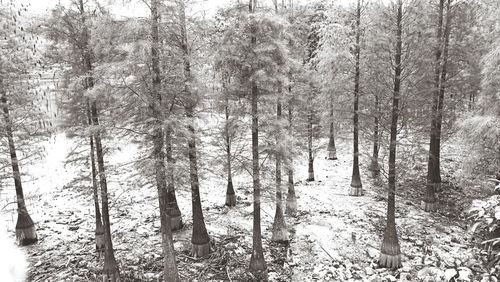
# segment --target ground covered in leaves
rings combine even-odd
[[[397,202],[397,225],[403,257],[403,268],[394,271],[377,267],[380,245],[385,226],[386,204],[386,183],[384,178],[374,180],[369,177],[366,165],[361,167],[365,195],[361,197],[347,197],[351,176],[351,149],[349,140],[338,140],[338,161],[327,161],[321,152],[315,160],[316,182],[305,182],[307,168],[305,159],[297,164],[296,187],[299,213],[296,218],[286,218],[291,240],[287,246],[270,242],[274,212],[273,187],[263,201],[262,213],[263,243],[270,281],[460,281],[479,281],[484,270],[477,240],[468,231],[465,211],[474,197],[480,197],[479,188],[463,189],[454,184],[453,177],[457,160],[450,157],[444,164],[444,192],[440,194],[441,211],[434,214],[423,212],[419,206],[425,182],[423,171],[399,180]],[[30,212],[36,222],[39,239],[38,244],[24,248],[30,261],[29,281],[97,281],[102,261],[95,255],[94,234],[94,212],[91,194],[81,188],[68,185],[77,172],[69,170],[62,165],[65,151],[69,149],[63,133],[49,143],[47,155],[54,154],[42,165],[53,172],[49,178],[40,176],[37,186],[28,187]],[[231,209],[224,206],[225,181],[216,178],[202,180],[201,189],[205,221],[212,240],[213,253],[208,258],[198,259],[190,256],[191,217],[190,192],[185,189],[178,189],[177,196],[185,225],[183,229],[174,233],[175,247],[182,281],[249,281],[253,278],[247,271],[252,245],[252,203],[251,184],[246,177],[236,182],[237,206]],[[115,179],[110,175],[111,214],[114,248],[124,281],[157,281],[162,276],[162,260],[156,190],[140,188],[126,177]],[[114,156],[110,161],[136,157],[125,149],[121,156]]]

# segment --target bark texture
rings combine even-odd
[[[396,19],[397,23],[396,36],[395,71],[393,97],[392,114],[391,123],[389,153],[388,198],[387,219],[387,223],[381,248],[381,252],[379,262],[380,266],[388,268],[399,268],[401,265],[401,254],[398,239],[395,220],[395,204],[396,182],[396,163],[397,135],[398,131],[397,126],[399,114],[399,107],[401,80],[402,68],[401,62],[402,54],[402,25],[403,7],[402,0],[398,0],[397,5],[397,15]]]
[[[350,195],[353,196],[359,196],[363,195],[362,184],[360,176],[359,165],[359,117],[358,113],[359,103],[359,97],[360,93],[359,89],[360,83],[360,36],[361,8],[360,1],[358,0],[357,4],[356,15],[356,35],[355,58],[355,67],[354,90],[354,103],[353,126],[353,168],[351,184]]]

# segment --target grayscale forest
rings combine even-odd
[[[392,281],[495,282],[500,280],[500,0],[0,0],[0,282],[41,281],[297,281]]]

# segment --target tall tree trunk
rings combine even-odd
[[[13,176],[16,193],[16,197],[18,216],[15,229],[16,231],[16,239],[21,246],[29,245],[37,242],[37,236],[34,223],[29,214],[26,207],[21,178],[20,168],[13,136],[12,121],[10,116],[6,94],[2,79],[0,76],[1,105],[3,109],[3,114],[5,125],[5,129],[8,141]]]
[[[282,189],[282,157],[281,153],[282,151],[281,147],[282,137],[281,121],[282,117],[282,106],[281,102],[282,90],[280,84],[278,94],[277,111],[278,131],[276,135],[276,190],[276,207],[273,225],[272,237],[272,241],[277,242],[281,242],[286,243],[289,241],[287,229],[283,212]]]
[[[252,163],[253,185],[253,237],[252,235],[253,242],[252,253],[249,267],[250,271],[258,281],[267,281],[268,277],[266,264],[263,253],[261,233],[261,229],[260,188],[260,171],[258,139],[259,138],[258,111],[258,88],[255,81],[251,80],[250,83],[250,87],[252,126]],[[255,49],[256,43],[256,26],[251,26],[251,47]],[[249,0],[249,12],[254,14],[257,4],[257,0]]]
[[[308,115],[308,177],[305,181],[313,181],[315,180],[314,173],[314,164],[313,147],[312,149],[313,143],[313,113],[312,109],[310,109]],[[310,106],[312,102],[311,100],[313,99],[308,99],[310,100],[309,104]]]
[[[334,112],[333,97],[330,97],[330,122],[329,137],[329,141],[327,151],[327,159],[332,160],[337,160],[336,149],[334,135]]]
[[[291,157],[287,168],[288,176],[288,191],[287,196],[285,213],[291,216],[296,216],[297,210],[297,201],[294,184],[293,156]],[[293,136],[292,110],[292,102],[290,99],[288,106],[288,116],[289,136]],[[289,92],[291,92],[291,87],[289,87]],[[291,147],[294,144],[290,144]],[[292,151],[292,148],[289,149]]]
[[[90,102],[91,118],[91,122],[97,128],[93,133],[93,137],[95,141],[97,161],[98,173],[100,182],[101,192],[102,218],[104,227],[105,247],[104,255],[103,278],[104,281],[112,281],[110,282],[120,281],[120,277],[119,268],[114,255],[111,236],[109,211],[108,200],[107,180],[106,177],[102,143],[101,140],[101,133],[99,127],[99,121],[96,98],[95,98]],[[79,7],[82,18],[83,33],[82,36],[82,42],[84,49],[83,54],[83,67],[86,72],[85,89],[88,90],[94,87],[94,83],[91,50],[89,45],[90,35],[86,26],[86,18],[83,0],[79,0]]]
[[[181,211],[180,210],[177,203],[175,190],[174,167],[174,162],[172,148],[172,125],[168,124],[165,131],[166,161],[167,159],[167,205],[166,203],[167,212],[170,218],[172,231],[180,230],[183,227]]]
[[[192,235],[192,255],[195,257],[206,257],[210,252],[210,241],[204,220],[200,197],[198,173],[196,145],[196,135],[194,127],[194,109],[197,99],[190,89],[191,75],[191,69],[189,55],[190,55],[187,38],[184,0],[179,0],[179,7],[181,38],[181,48],[183,52],[184,76],[184,84],[185,106],[186,115],[188,119],[188,154],[190,166],[190,178],[192,197],[193,230]]]
[[[453,0],[448,0],[446,7],[446,21],[444,33],[444,38],[443,55],[442,60],[440,77],[439,96],[439,100],[437,114],[437,128],[436,132],[437,154],[436,156],[437,160],[435,169],[439,185],[436,185],[436,192],[441,192],[441,186],[440,159],[440,155],[441,151],[440,149],[441,143],[442,125],[444,106],[444,97],[446,88],[447,74],[448,57],[449,49],[449,44],[451,24],[451,1]]]
[[[159,202],[160,217],[162,244],[164,259],[164,281],[180,281],[176,264],[171,227],[171,220],[167,210],[167,186],[165,162],[164,139],[163,124],[164,120],[164,116],[162,111],[163,107],[163,101],[161,93],[161,76],[159,50],[160,45],[159,40],[159,34],[158,27],[159,23],[158,0],[151,0],[151,36],[152,80],[153,87],[150,107],[152,116],[155,118],[155,125],[153,137],[153,154],[155,171],[155,175],[157,186]]]
[[[438,22],[437,33],[437,42],[438,42],[435,53],[435,75],[433,99],[431,118],[430,143],[429,147],[428,166],[426,188],[424,198],[421,204],[423,209],[426,211],[435,211],[437,208],[437,201],[435,191],[440,189],[436,188],[440,185],[440,181],[438,159],[439,150],[438,141],[438,112],[439,104],[440,82],[442,47],[443,20],[445,0],[439,0]]]
[[[396,159],[397,137],[398,128],[397,127],[399,112],[399,106],[402,66],[401,67],[402,48],[402,23],[403,7],[402,0],[398,0],[397,5],[397,17],[396,42],[395,65],[395,72],[393,98],[391,125],[389,153],[388,199],[387,218],[387,223],[381,248],[381,252],[379,262],[380,266],[388,268],[399,268],[401,265],[401,252],[396,229],[395,216],[395,204],[396,182]]]
[[[224,132],[226,144],[227,172],[228,176],[227,177],[227,183],[226,198],[225,205],[232,207],[236,205],[236,198],[232,180],[231,159],[231,141],[229,129],[230,125],[229,116],[229,100],[226,96],[225,101],[225,132]],[[225,91],[225,86],[224,89]]]
[[[380,107],[380,103],[378,95],[375,95],[375,107],[376,111],[374,119],[373,138],[373,151],[371,161],[370,170],[372,173],[372,177],[375,178],[379,176],[380,172],[380,168],[378,158],[379,160],[379,142],[380,138],[379,127],[379,119]]]
[[[94,139],[91,134],[90,138],[90,150],[91,168],[91,172],[93,192],[93,196],[95,211],[95,219],[96,223],[95,230],[96,250],[99,256],[103,252],[105,248],[104,246],[105,242],[104,235],[104,228],[102,222],[102,218],[99,205],[98,189],[97,176],[97,170],[95,160],[95,150]],[[92,126],[92,122],[90,106],[90,99],[87,98],[87,108],[88,122],[89,126]]]
[[[361,6],[360,0],[358,0],[357,3],[356,29],[355,64],[355,70],[354,93],[354,103],[353,126],[353,168],[351,185],[350,194],[352,196],[359,196],[363,195],[362,184],[360,176],[359,165],[359,150],[358,145],[359,141],[358,137],[359,133],[359,125],[358,108],[359,104],[360,68],[360,36]]]

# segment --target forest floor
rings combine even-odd
[[[273,188],[263,200],[262,215],[263,243],[270,281],[448,281],[454,276],[469,281],[479,281],[477,275],[484,272],[477,247],[478,243],[467,230],[466,211],[472,199],[484,196],[479,186],[463,189],[453,183],[453,173],[458,165],[458,156],[443,156],[444,191],[439,195],[441,208],[439,212],[432,214],[420,210],[420,201],[425,182],[423,171],[400,180],[398,185],[396,222],[403,256],[403,267],[395,271],[376,267],[385,226],[386,206],[386,181],[370,179],[366,166],[361,166],[364,196],[358,197],[347,196],[351,177],[351,152],[349,140],[338,140],[338,161],[326,160],[321,152],[315,160],[315,182],[305,182],[307,166],[297,166],[296,185],[299,212],[296,218],[286,217],[291,241],[287,246],[270,242],[274,212]],[[74,173],[61,165],[65,140],[54,140],[51,149],[62,157],[53,159],[47,169],[56,170],[56,176],[44,182],[47,187],[30,198],[30,212],[36,223],[39,240],[38,244],[24,248],[30,261],[29,281],[97,281],[102,262],[96,257],[94,241],[94,212],[91,194],[69,184]],[[236,182],[237,206],[233,208],[224,207],[225,191],[225,180],[206,180],[201,183],[202,203],[206,225],[212,240],[213,253],[208,258],[198,259],[190,256],[191,217],[190,192],[180,188],[177,195],[185,226],[174,234],[178,265],[182,281],[249,281],[252,277],[247,271],[252,245],[252,200],[251,185],[248,181]],[[111,216],[114,248],[124,281],[156,281],[162,274],[162,260],[156,190],[151,188],[138,189],[133,181],[125,178],[110,184],[112,192]],[[133,157],[132,150],[126,150],[126,155]]]

